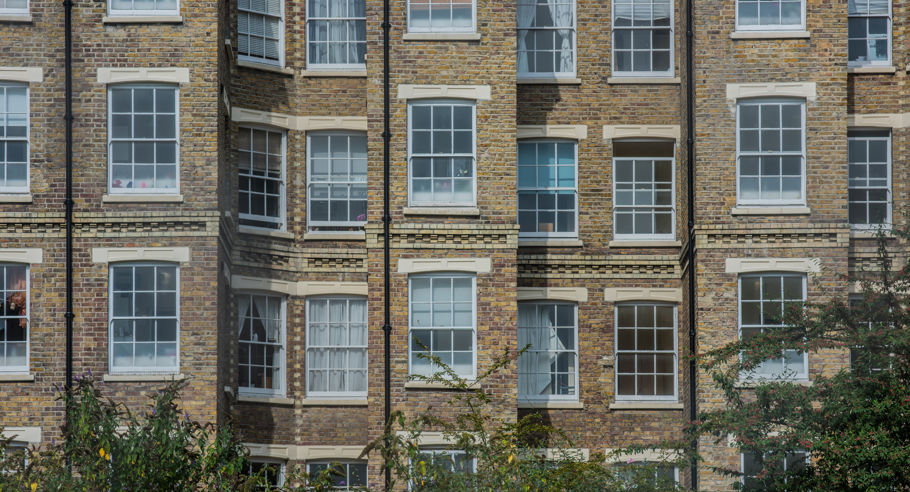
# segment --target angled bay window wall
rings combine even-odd
[[[248,226],[279,230],[285,230],[285,133],[262,128],[240,127],[238,153],[239,224]]]
[[[575,0],[519,0],[518,5],[517,39],[518,59],[518,77],[575,77],[576,72],[575,11]]]
[[[285,334],[285,303],[282,297],[270,295],[250,293],[241,293],[236,296],[239,310],[238,357],[238,388],[241,393],[283,395],[285,390],[284,378],[285,356],[284,344]]]

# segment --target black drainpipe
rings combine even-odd
[[[73,308],[73,230],[72,167],[73,140],[72,135],[73,124],[72,101],[72,14],[73,0],[63,0],[65,11],[65,119],[65,232],[66,250],[65,254],[66,310],[65,314],[66,332],[66,349],[65,353],[66,365],[66,389],[71,389],[73,380],[73,321],[74,317]]]
[[[384,0],[383,5],[383,132],[383,243],[383,253],[384,323],[382,327],[384,334],[384,426],[388,423],[391,415],[391,345],[390,278],[390,167],[391,163],[390,150],[391,137],[390,124],[390,49],[389,45],[390,35],[390,0]],[[385,490],[391,490],[391,463],[387,458],[384,463]],[[386,440],[386,448],[391,444],[387,435]]]
[[[690,354],[689,371],[690,420],[695,421],[697,417],[697,365],[694,357],[697,352],[696,316],[695,221],[694,215],[695,211],[694,203],[695,197],[695,121],[694,110],[695,94],[694,59],[693,0],[686,0],[686,67],[687,87],[686,94],[687,146],[688,238],[687,242],[688,284],[689,301],[688,305],[689,325],[689,350]],[[691,444],[693,455],[690,463],[691,483],[692,490],[698,490],[698,478],[697,459],[693,457],[699,442],[694,438]]]

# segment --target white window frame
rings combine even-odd
[[[119,262],[109,264],[108,271],[108,372],[112,374],[174,374],[179,373],[181,362],[181,283],[180,267],[177,263],[161,262]],[[114,320],[123,318],[114,318],[114,268],[119,267],[143,267],[145,266],[167,266],[175,268],[175,289],[176,301],[174,318],[176,322],[175,334],[176,352],[176,365],[172,367],[142,367],[132,366],[128,368],[121,368],[114,365]],[[133,343],[135,352],[135,327],[133,328]],[[137,319],[134,315],[125,319]],[[158,292],[156,283],[155,295]],[[154,317],[145,319],[160,319]]]
[[[743,319],[742,312],[742,305],[743,301],[742,286],[744,278],[764,277],[772,277],[779,278],[784,277],[801,278],[802,282],[803,304],[808,301],[808,284],[807,275],[803,273],[769,271],[743,274],[739,275],[737,281],[737,317],[738,325],[737,340],[742,340]],[[805,381],[809,379],[808,352],[802,355],[802,372],[786,377],[770,377],[753,371],[740,374],[740,380],[765,381]],[[784,324],[778,325],[749,325],[760,329],[762,334],[768,329],[784,328]],[[772,360],[783,360],[785,356],[782,350],[780,359]],[[759,288],[761,293],[763,284],[763,279]],[[764,303],[763,292],[760,301]],[[785,366],[783,371],[788,371]],[[785,302],[782,298],[779,302]]]
[[[262,227],[252,224],[240,224],[246,227],[253,227],[258,229],[274,231],[286,231],[287,225],[287,212],[286,208],[287,194],[287,131],[265,126],[243,125],[238,128],[239,132],[258,130],[270,133],[277,133],[281,135],[281,176],[279,180],[279,217],[273,217],[266,215],[257,215],[250,213],[239,213],[239,202],[241,198],[241,191],[239,181],[240,176],[244,174],[240,166],[239,157],[237,166],[238,182],[237,194],[238,202],[238,219],[272,223],[278,226],[273,228]],[[255,176],[247,175],[250,180],[255,179],[270,180],[270,178],[262,176]],[[236,149],[238,153],[242,150],[249,151],[251,159],[254,153],[252,149],[252,136],[251,139],[251,149]]]
[[[471,0],[472,14],[472,24],[470,28],[464,27],[439,27],[435,28],[432,26],[425,28],[416,28],[412,27],[411,18],[411,6],[412,0],[407,0],[407,33],[477,33],[477,4],[478,0]]]
[[[128,195],[133,194],[143,194],[176,195],[180,193],[181,185],[181,145],[180,90],[178,85],[172,84],[130,84],[109,84],[107,90],[107,111],[108,115],[107,126],[107,150],[108,172],[107,187],[110,194]],[[113,130],[113,116],[112,91],[116,89],[126,89],[159,89],[166,88],[174,90],[175,104],[175,135],[174,142],[176,146],[175,155],[175,188],[113,188],[113,145],[115,141],[112,136]],[[115,140],[134,142],[139,140],[131,137]],[[146,139],[153,142],[168,141],[170,139]],[[134,161],[131,165],[135,171],[136,164]],[[132,111],[128,114],[134,115],[136,111]],[[135,153],[132,160],[135,161]],[[158,115],[157,110],[154,114]]]
[[[306,179],[307,184],[306,191],[307,229],[311,232],[333,232],[332,228],[342,228],[342,230],[363,228],[366,223],[366,214],[369,207],[369,198],[367,197],[367,209],[365,209],[363,221],[332,221],[330,216],[328,221],[317,221],[312,218],[312,195],[311,190],[314,185],[346,185],[350,187],[357,184],[362,184],[368,189],[369,171],[365,177],[366,181],[360,182],[351,180],[345,181],[314,181],[312,177],[312,147],[311,142],[313,137],[342,137],[349,138],[354,136],[366,138],[366,133],[358,131],[316,131],[307,133],[306,142]],[[348,204],[352,201],[349,193]],[[347,157],[350,161],[350,150]]]
[[[559,350],[535,349],[532,345],[519,357],[526,357],[538,353],[548,353],[552,352],[561,353],[573,352],[575,356],[573,374],[575,381],[574,394],[567,394],[531,395],[522,393],[520,365],[518,375],[519,378],[518,397],[519,402],[524,401],[534,402],[541,401],[578,401],[580,390],[579,359],[579,347],[578,343],[579,335],[579,327],[578,304],[574,302],[550,300],[541,300],[537,301],[523,301],[519,302],[519,307],[522,305],[550,305],[555,306],[559,305],[572,306],[574,321],[573,340],[574,350]],[[558,376],[560,372],[551,372],[551,379],[554,374]],[[521,350],[525,347],[520,345],[517,349]],[[519,325],[518,330],[523,329]]]
[[[26,316],[25,364],[21,366],[4,365],[0,366],[0,374],[15,374],[28,373],[30,366],[31,332],[30,316],[31,312],[31,304],[30,265],[26,264],[5,262],[0,262],[0,282],[4,282],[0,287],[0,292],[6,293],[5,286],[6,275],[5,270],[8,267],[21,267],[25,268]],[[16,319],[16,317],[10,317],[5,315],[0,310],[0,323],[6,323],[8,319]],[[3,338],[3,345],[0,345],[1,354],[5,360],[7,339]]]
[[[807,123],[806,100],[801,98],[766,98],[748,98],[738,99],[736,103],[735,125],[736,151],[736,178],[737,204],[752,206],[805,206],[807,202],[807,152],[806,148],[807,132]],[[800,192],[802,198],[798,200],[786,199],[772,200],[759,198],[746,200],[742,198],[741,176],[741,159],[745,156],[754,156],[759,158],[759,168],[761,164],[760,160],[762,156],[778,156],[793,154],[792,152],[776,151],[764,151],[741,152],[741,109],[742,105],[787,104],[798,104],[801,108],[801,185]],[[759,183],[759,194],[762,192]],[[761,116],[759,108],[759,122]],[[782,131],[781,126],[777,129]]]
[[[879,224],[858,224],[850,223],[851,229],[864,230],[890,230],[893,223],[893,180],[892,176],[893,170],[893,156],[892,149],[893,133],[890,129],[882,131],[879,129],[849,129],[848,134],[848,147],[851,140],[883,140],[886,142],[887,154],[887,168],[886,166],[887,191],[886,216],[884,222]],[[879,189],[882,187],[854,187],[850,185],[849,168],[854,164],[849,161],[848,155],[848,222],[849,220],[849,206],[852,202],[849,198],[849,190],[854,189],[864,190],[873,189]],[[887,136],[873,135],[871,133],[887,133]],[[868,217],[868,201],[866,201],[867,207],[867,219]]]
[[[31,2],[28,0],[26,0],[26,8],[8,8],[4,7],[0,8],[0,15],[28,15],[30,12],[30,6]]]
[[[574,195],[574,223],[572,232],[559,232],[555,231],[558,218],[554,215],[554,232],[519,232],[519,237],[543,237],[578,238],[579,216],[579,212],[578,147],[578,141],[573,139],[561,139],[545,138],[543,139],[522,139],[518,141],[518,145],[523,143],[538,144],[542,143],[549,144],[572,143],[574,152],[573,163],[573,179],[575,186],[571,188],[562,187],[558,186],[558,176],[556,176],[557,186],[553,187],[540,187],[538,184],[533,187],[522,187],[519,180],[517,183],[517,194],[519,195],[523,192],[531,192],[536,193],[549,191],[558,193],[565,191],[571,191]],[[516,164],[517,172],[520,172],[520,164]],[[551,166],[556,169],[560,166],[555,163]],[[541,167],[538,161],[534,166],[536,168]],[[534,211],[539,212],[539,208],[535,207]],[[560,209],[556,208],[554,214]]]
[[[305,328],[305,385],[307,398],[316,399],[359,399],[366,398],[369,387],[369,315],[368,311],[369,303],[366,297],[354,295],[320,295],[306,297]],[[367,340],[366,344],[362,346],[357,346],[349,344],[344,348],[348,350],[361,348],[365,350],[367,358],[365,372],[366,372],[365,389],[361,391],[312,391],[309,384],[310,366],[311,358],[309,353],[312,348],[310,343],[311,313],[310,305],[312,301],[325,301],[328,300],[343,300],[347,301],[348,316],[350,312],[350,301],[363,301],[365,305]],[[347,323],[347,333],[350,337],[350,327],[351,323],[350,318]],[[317,347],[319,348],[334,347],[330,344]],[[332,324],[328,317],[325,324]],[[347,372],[351,370],[348,362]]]
[[[613,466],[619,470],[627,467],[633,470],[635,466],[657,466],[655,467],[665,466],[672,467],[674,477],[673,479],[675,483],[679,484],[679,468],[674,464],[663,463],[658,461],[642,460],[643,461],[621,462],[616,462]],[[657,470],[655,470],[654,482],[656,483],[658,479],[656,475]]]
[[[175,9],[156,9],[148,10],[126,9],[113,9],[113,0],[107,0],[107,12],[109,16],[114,17],[148,16],[175,16],[180,15],[180,0],[175,0]],[[136,0],[131,0],[133,4]]]
[[[476,101],[463,99],[423,99],[408,101],[408,142],[407,146],[408,152],[408,206],[431,207],[474,207],[477,203],[477,172],[478,168],[477,155],[477,122]],[[472,202],[443,202],[439,201],[425,202],[415,201],[412,182],[414,178],[413,165],[413,158],[418,157],[434,158],[439,157],[446,158],[469,157],[465,154],[458,154],[454,153],[448,154],[414,154],[412,150],[414,141],[413,134],[413,120],[412,109],[416,106],[435,106],[437,105],[460,106],[470,105],[472,112],[472,152],[470,156],[472,163]]]
[[[566,30],[571,31],[573,60],[572,59],[573,69],[571,72],[562,72],[558,71],[548,72],[526,71],[528,72],[517,71],[517,79],[528,78],[576,78],[578,67],[577,25],[577,4],[576,0],[566,0],[561,3],[571,3],[572,9],[572,18],[573,22],[571,27],[526,27],[516,26],[516,36],[520,36],[522,31],[534,32],[535,31],[545,31]],[[519,4],[525,3],[529,5],[537,5],[537,0],[519,0]],[[526,50],[527,56],[532,56],[539,50]],[[516,54],[518,57],[518,49],[516,45]]]
[[[252,464],[273,465],[278,465],[278,482],[277,486],[280,488],[285,486],[287,461],[273,458],[250,456],[248,465],[245,469],[247,476],[252,476]]]
[[[736,31],[757,31],[761,32],[766,31],[801,31],[805,29],[806,25],[806,0],[801,0],[801,22],[798,24],[788,24],[766,25],[757,24],[755,25],[745,25],[740,23],[739,6],[741,0],[736,0],[735,13],[736,22],[735,27]]]
[[[471,329],[472,335],[472,372],[468,374],[459,374],[458,376],[469,381],[476,381],[477,373],[478,347],[477,342],[477,279],[475,274],[442,271],[409,275],[408,282],[408,375],[414,374],[411,360],[415,350],[412,331],[417,330],[431,331],[438,330],[454,330],[467,328],[421,327],[414,327],[412,323],[413,309],[412,311],[413,294],[412,281],[416,278],[470,278],[472,282],[472,325]],[[434,374],[442,369],[435,365],[430,366]],[[432,297],[432,280],[429,293]],[[429,354],[435,354],[431,350]],[[432,309],[430,316],[432,320]]]
[[[614,240],[642,240],[647,241],[676,240],[676,214],[677,210],[676,179],[676,145],[674,140],[673,147],[673,155],[669,157],[648,157],[644,156],[626,157],[615,157],[615,151],[612,161],[612,177],[612,195]],[[626,205],[620,206],[616,204],[617,190],[617,161],[630,161],[640,160],[651,161],[653,178],[654,161],[670,161],[671,170],[671,202],[669,206],[671,213],[670,233],[666,234],[623,234],[616,232],[616,218],[618,209],[652,208],[652,222],[656,216],[656,209],[665,207],[654,204],[648,206]],[[642,139],[623,139],[622,142],[653,142],[656,140]],[[655,185],[652,189],[652,195],[656,193],[656,178],[650,182]]]
[[[349,23],[360,21],[366,22],[366,7],[364,4],[364,17],[316,17],[311,15],[310,2],[314,0],[307,0],[305,9],[306,13],[306,30],[305,34],[306,42],[306,66],[307,70],[365,70],[367,63],[351,63],[343,64],[321,63],[314,62],[310,59],[311,49],[310,51],[311,43],[310,29],[311,23],[321,21],[345,21]],[[366,52],[366,38],[364,38],[364,48]],[[327,1],[331,3],[332,0]]]
[[[279,311],[280,320],[279,337],[279,347],[278,354],[276,355],[278,367],[278,384],[273,388],[258,388],[246,386],[240,386],[238,377],[238,394],[263,395],[281,397],[285,396],[287,389],[287,369],[286,356],[288,348],[287,334],[287,297],[272,292],[252,291],[240,291],[235,293],[235,296],[260,296],[272,299],[279,299],[281,304]],[[243,322],[243,313],[238,312],[238,322]],[[239,333],[242,327],[238,327],[238,350],[243,341],[239,340]],[[238,354],[237,365],[238,371],[241,370],[240,365],[240,360]]]
[[[0,87],[9,88],[9,87],[20,88],[25,88],[26,112],[26,134],[24,138],[26,145],[26,181],[24,186],[20,187],[0,186],[0,193],[27,193],[30,191],[31,159],[31,144],[30,139],[31,135],[30,126],[30,85],[26,83],[11,82],[0,80]],[[4,145],[4,142],[11,141],[22,141],[22,137],[10,138],[4,135],[0,141],[0,145]],[[6,161],[4,160],[3,176],[5,181],[6,173]],[[6,113],[2,113],[0,115],[5,125]],[[5,14],[4,10],[0,8],[0,14]],[[3,94],[5,98],[6,91],[4,90]]]
[[[741,475],[738,481],[745,487],[745,479],[747,478],[745,474],[745,453],[740,452],[740,469]],[[799,450],[795,451],[786,453],[787,454],[792,454],[801,453],[805,454],[806,465],[809,465],[811,462],[811,457],[808,451]],[[784,460],[784,464],[783,471],[786,472],[787,470],[787,465],[786,454]],[[762,460],[764,461],[765,457],[764,454],[768,454],[763,452]]]
[[[670,0],[670,17],[668,26],[616,26],[616,14],[615,10],[616,2],[611,2],[611,76],[616,77],[672,77],[675,73],[675,0]],[[617,30],[628,30],[633,32],[637,30],[647,30],[652,31],[665,29],[669,30],[669,58],[668,69],[664,71],[634,71],[634,61],[632,63],[633,70],[627,71],[623,71],[617,70],[616,59],[616,47],[615,34]],[[653,68],[653,36],[651,42],[652,64]]]
[[[345,482],[350,483],[350,465],[366,465],[367,463],[362,460],[355,460],[345,459],[335,460],[319,459],[319,460],[306,461],[306,472],[311,475],[315,473],[309,468],[313,465],[326,465],[330,468],[333,468],[333,465],[340,465],[344,466],[345,474]],[[348,485],[342,486],[334,486],[330,488],[333,490],[360,490],[361,485],[354,486]],[[365,470],[364,478],[367,486],[369,483],[369,470],[367,466]]]
[[[473,474],[477,472],[477,457],[472,457],[468,458],[468,454],[465,450],[449,448],[450,447],[432,447],[419,447],[415,458],[419,459],[423,455],[429,455],[433,456],[444,455],[451,457],[454,463],[454,455],[464,455],[469,461],[471,470],[469,472]],[[408,481],[408,491],[414,490],[414,486],[413,481]],[[416,464],[408,458],[412,470]]]
[[[614,335],[614,397],[617,402],[626,401],[649,401],[672,402],[678,401],[679,395],[679,326],[677,305],[663,302],[653,302],[638,301],[634,302],[624,302],[615,304],[613,329]],[[634,354],[651,352],[652,354],[667,353],[667,351],[657,351],[655,339],[655,349],[650,351],[642,350],[622,351],[618,350],[619,330],[619,307],[650,306],[655,307],[655,317],[657,307],[671,307],[673,311],[673,335],[674,376],[673,385],[674,391],[673,395],[620,395],[619,390],[619,369],[618,365],[619,355],[627,353]],[[636,360],[635,376],[637,380],[639,373]],[[635,330],[636,334],[640,328],[636,322]],[[654,326],[650,330],[657,330]]]
[[[891,66],[893,57],[893,22],[894,18],[893,13],[893,2],[888,0],[888,9],[889,11],[887,15],[869,14],[850,14],[848,9],[848,67],[881,66]],[[879,18],[884,16],[887,20],[887,27],[888,53],[887,60],[863,61],[849,61],[849,43],[851,39],[863,39],[867,41],[866,45],[868,50],[868,22],[870,18]],[[867,35],[865,38],[850,38],[849,21],[852,19],[864,19],[866,23]]]
[[[284,0],[278,0],[280,4],[280,15],[278,16],[278,31],[279,35],[278,50],[278,60],[270,60],[266,58],[243,54],[239,52],[239,40],[238,43],[238,61],[244,61],[261,64],[274,65],[280,67],[285,67],[286,31],[286,8]],[[237,6],[238,16],[236,27],[236,31],[239,39],[240,34],[239,25],[239,15],[244,12],[267,17],[276,17],[275,15],[248,9],[241,9],[238,2]]]

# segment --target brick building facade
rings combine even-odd
[[[819,301],[847,293],[843,275],[856,276],[876,253],[868,228],[897,221],[907,171],[894,158],[904,146],[904,0],[696,0],[694,8],[694,82],[686,79],[686,2],[663,0],[470,2],[391,1],[390,71],[392,408],[411,415],[430,407],[449,413],[447,389],[408,380],[408,375],[427,371],[415,353],[429,349],[470,379],[504,351],[532,346],[523,358],[485,383],[503,420],[540,412],[587,454],[679,437],[689,414],[689,309],[695,309],[698,350],[704,352],[751,330],[773,328],[774,319],[753,318],[752,306],[781,299]],[[237,0],[75,2],[74,24],[75,371],[95,373],[106,393],[131,405],[144,404],[146,393],[172,377],[188,379],[183,403],[194,417],[212,422],[233,414],[254,459],[287,467],[345,460],[352,480],[382,487],[381,461],[355,459],[383,423],[383,2],[379,0]],[[0,259],[6,298],[26,292],[27,308],[7,308],[0,352],[0,423],[22,443],[53,439],[63,414],[52,387],[64,383],[64,272],[63,7],[47,0],[0,0],[0,146]],[[824,353],[782,362],[800,380],[848,365],[847,353]],[[694,236],[688,228],[687,93],[695,82]],[[698,374],[696,408],[709,409],[723,401],[707,374]],[[742,456],[705,441],[709,464],[741,470]],[[699,471],[700,489],[726,490],[731,478]],[[695,247],[695,298],[688,290],[687,246]],[[444,450],[446,443],[430,435],[427,450]],[[687,470],[673,470],[681,484],[691,483]]]

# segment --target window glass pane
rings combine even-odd
[[[339,396],[354,394],[365,394],[366,386],[366,299],[355,297],[342,297],[312,297],[307,299],[307,341],[306,364],[308,376],[307,394]]]
[[[418,353],[430,353],[452,368],[458,374],[466,377],[473,376],[474,366],[474,285],[472,276],[412,276],[409,281],[409,302],[411,337],[410,373],[415,374],[430,375],[440,370],[428,360],[417,357]],[[418,326],[422,330],[414,330]]]
[[[617,398],[624,399],[670,399],[676,396],[676,384],[675,307],[668,305],[642,304],[631,304],[616,306],[616,329],[617,339],[616,350],[617,362],[616,366]]]
[[[673,72],[670,63],[672,49],[671,45],[672,33],[672,5],[666,0],[618,0],[613,2],[613,57],[614,61],[613,72],[618,74],[634,72],[645,73],[664,73]]]
[[[116,372],[172,372],[177,370],[178,362],[177,343],[179,339],[178,320],[179,296],[177,277],[177,267],[168,265],[131,265],[127,264],[110,267],[111,299],[110,322],[111,330],[112,370]]]
[[[450,205],[461,206],[474,204],[474,184],[473,105],[468,103],[422,103],[410,105],[410,126],[409,139],[410,165],[409,175],[410,185],[410,201],[412,205]]]
[[[110,187],[112,192],[122,193],[177,192],[177,159],[178,153],[177,136],[179,124],[176,114],[177,89],[172,87],[142,87],[120,86],[110,90],[109,102],[111,109],[109,124]]]
[[[557,397],[577,399],[576,380],[576,347],[577,325],[574,304],[528,303],[520,303],[518,334],[520,348],[528,347],[519,358],[519,396],[532,399],[548,399]]]
[[[29,151],[28,129],[29,107],[27,87],[20,84],[12,84],[0,82],[0,192],[6,191],[11,192],[27,191]]]
[[[784,103],[771,101],[755,102],[741,102],[738,107],[739,199],[743,201],[762,203],[800,203],[804,200],[803,193],[804,132],[803,127],[802,104]]]
[[[876,227],[886,225],[890,222],[890,140],[890,131],[854,131],[848,135],[848,178],[849,222],[855,227]]]

